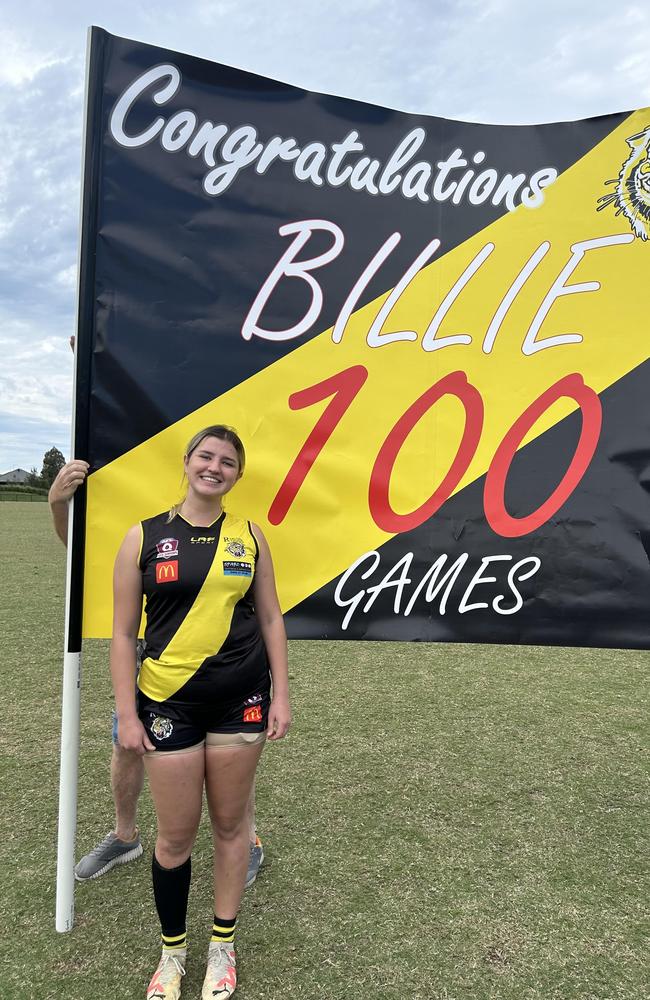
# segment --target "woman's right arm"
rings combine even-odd
[[[146,751],[155,749],[137,715],[135,695],[136,655],[136,643],[142,608],[142,577],[138,564],[141,534],[140,526],[136,525],[128,531],[116,558],[114,573],[114,606],[113,629],[110,657],[111,672],[118,720],[118,742],[121,748],[142,754]]]

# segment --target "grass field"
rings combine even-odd
[[[295,642],[290,649],[295,725],[288,740],[266,749],[259,778],[258,817],[268,859],[254,887],[246,893],[238,931],[240,1000],[341,1000],[345,997],[421,1000],[642,1000],[648,996],[647,654],[626,651],[450,645]],[[1,680],[5,689],[2,773],[4,805],[0,833],[2,940],[1,1000],[144,1000],[146,983],[158,959],[158,931],[148,878],[155,823],[146,790],[140,807],[146,857],[76,890],[76,928],[63,936],[54,931],[54,903],[64,557],[42,504],[0,504],[3,563]],[[84,652],[78,835],[78,854],[90,848],[111,826],[108,774],[111,699],[105,642],[92,642]],[[188,926],[190,950],[182,998],[199,998],[211,916],[209,830],[205,818],[193,858],[194,874]]]

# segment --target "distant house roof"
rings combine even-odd
[[[26,470],[18,468],[0,475],[0,483],[25,483],[29,475],[29,474]]]

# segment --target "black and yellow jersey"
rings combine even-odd
[[[167,511],[143,522],[139,564],[143,576],[146,622],[145,635],[146,653],[138,679],[138,687],[150,699],[160,704],[171,698],[178,704],[196,705],[232,697],[233,688],[241,688],[268,671],[268,660],[253,606],[252,586],[259,549],[249,521],[233,514],[223,513],[210,527],[195,527],[177,513],[170,522]]]

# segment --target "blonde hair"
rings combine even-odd
[[[246,459],[244,446],[235,428],[221,424],[207,427],[195,433],[187,444],[184,458],[188,459],[206,437],[215,437],[230,443],[235,450],[238,458],[240,475],[243,474]],[[186,493],[169,511],[167,519],[167,524],[178,514],[186,498]],[[185,478],[184,472],[181,482],[181,487]]]

